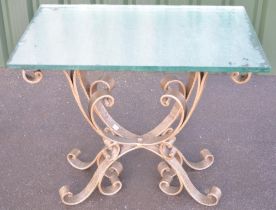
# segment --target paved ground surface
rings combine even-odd
[[[188,170],[188,174],[197,187],[203,192],[213,185],[219,186],[223,192],[223,196],[218,206],[213,208],[204,207],[196,203],[185,191],[178,196],[172,197],[165,195],[159,190],[158,185],[160,178],[156,170],[159,159],[155,156],[145,151],[134,151],[122,159],[124,170],[122,175],[123,187],[119,193],[112,197],[104,197],[97,190],[84,202],[78,206],[68,207],[62,204],[58,195],[58,188],[65,184],[70,185],[73,191],[77,192],[83,188],[91,177],[93,170],[79,171],[71,167],[66,161],[66,154],[74,147],[80,148],[83,152],[82,158],[88,160],[95,156],[102,145],[100,139],[89,127],[82,117],[72,97],[64,77],[60,72],[47,72],[43,81],[37,85],[30,85],[24,82],[19,72],[11,72],[1,69],[0,74],[0,204],[0,209],[119,209],[139,209],[143,210],[152,209],[190,209],[258,210],[263,209],[275,210],[276,206],[275,196],[276,186],[276,77],[255,76],[247,85],[241,86],[235,85],[227,75],[210,75],[206,90],[196,111],[185,129],[178,136],[177,145],[190,159],[195,161],[200,159],[199,152],[202,148],[207,148],[214,153],[216,159],[214,165],[208,169],[200,172]],[[155,125],[168,111],[159,104],[160,91],[158,82],[164,74],[134,73],[118,73],[113,75],[117,81],[117,85],[113,92],[117,102],[111,112],[119,122],[131,131],[142,134]],[[95,78],[100,75],[95,72]]]

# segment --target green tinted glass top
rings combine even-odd
[[[21,69],[31,69],[64,70],[72,69],[91,70],[122,70],[145,71],[194,71],[227,72],[237,71],[244,72],[262,72],[269,71],[270,67],[255,32],[243,7],[197,6],[135,6],[127,5],[123,6],[103,5],[43,5],[39,9],[18,44],[8,63],[9,67]]]

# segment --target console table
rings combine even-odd
[[[245,10],[243,7],[221,6],[169,6],[93,5],[41,5],[18,43],[7,64],[11,70],[22,70],[23,78],[28,82],[32,84],[38,83],[43,77],[42,70],[50,70],[63,71],[69,83],[70,88],[80,110],[87,123],[102,137],[104,147],[93,160],[84,161],[80,159],[81,150],[73,149],[67,156],[68,161],[75,169],[84,170],[96,164],[97,168],[87,186],[79,193],[71,192],[68,186],[61,187],[59,193],[63,203],[69,205],[76,205],[87,199],[97,187],[103,195],[113,195],[120,191],[122,184],[119,177],[124,168],[119,161],[122,156],[136,149],[144,149],[155,154],[162,159],[157,168],[161,178],[159,186],[162,191],[169,195],[178,195],[184,188],[192,198],[199,203],[208,206],[216,205],[221,197],[221,190],[215,186],[211,187],[207,194],[200,193],[189,178],[187,173],[181,165],[185,164],[195,170],[202,170],[211,166],[214,161],[214,157],[210,151],[206,149],[201,150],[202,162],[191,162],[174,144],[177,135],[185,126],[191,117],[200,99],[209,73],[229,73],[234,81],[239,84],[246,83],[250,78],[252,73],[269,72],[271,68]],[[126,129],[113,119],[107,110],[114,105],[112,90],[115,85],[115,81],[107,75],[91,81],[86,77],[87,73],[95,70],[104,72],[109,71],[186,72],[188,76],[184,82],[178,78],[167,75],[161,82],[161,87],[164,92],[159,101],[164,107],[171,106],[171,110],[165,118],[154,128],[144,134],[136,134]],[[110,185],[102,184],[103,179],[109,179]],[[178,179],[178,185],[172,185],[173,179]]]

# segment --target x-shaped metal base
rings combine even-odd
[[[67,78],[74,97],[85,119],[90,125],[102,138],[105,146],[92,161],[88,162],[81,161],[79,158],[81,151],[77,149],[73,149],[67,156],[69,163],[74,167],[80,170],[89,169],[92,165],[97,164],[97,168],[93,176],[87,185],[81,192],[74,194],[70,191],[68,186],[61,187],[59,191],[62,202],[68,205],[75,205],[80,203],[87,199],[97,187],[102,194],[107,195],[112,195],[117,193],[121,189],[122,185],[119,176],[123,169],[122,165],[118,160],[123,156],[131,151],[138,149],[145,149],[159,156],[162,160],[157,167],[161,177],[159,184],[160,189],[165,193],[169,195],[177,195],[185,188],[192,198],[201,204],[208,206],[212,206],[217,205],[221,196],[221,190],[217,187],[213,186],[206,195],[199,192],[192,183],[183,167],[183,163],[195,170],[202,170],[207,168],[212,165],[214,161],[214,156],[207,149],[203,149],[200,153],[203,159],[199,162],[191,162],[174,146],[174,142],[178,133],[184,128],[195,109],[201,97],[207,77],[208,73],[194,72],[189,73],[188,82],[185,84],[181,81],[173,77],[165,77],[161,82],[161,88],[165,91],[159,100],[164,107],[172,104],[171,111],[160,124],[150,131],[143,135],[138,135],[131,132],[121,126],[111,117],[106,108],[114,105],[114,99],[111,94],[115,81],[111,78],[106,76],[91,83],[87,80],[85,71],[64,71]],[[29,74],[23,70],[23,78],[28,82],[32,84],[37,83],[42,79],[42,74],[39,70]],[[250,79],[251,74],[242,75],[238,73],[233,73],[232,78],[236,83],[241,84],[245,83]],[[84,104],[79,92],[81,88],[85,96],[88,110],[84,108]],[[102,182],[105,178],[109,179],[110,186],[103,186]],[[171,185],[174,178],[178,178],[178,186]],[[105,127],[103,129],[97,122],[101,121]]]
[[[84,189],[76,195],[70,192],[68,186],[63,186],[59,192],[63,203],[70,205],[74,205],[80,203],[90,196],[97,187],[102,194],[107,195],[113,195],[120,191],[122,184],[119,178],[119,176],[123,169],[122,165],[118,160],[119,158],[133,150],[140,149],[146,149],[161,157],[164,160],[158,164],[158,170],[161,176],[161,180],[159,184],[160,189],[165,193],[169,195],[177,195],[185,188],[190,195],[198,202],[204,205],[212,206],[217,204],[221,196],[221,190],[217,187],[212,187],[207,195],[200,193],[192,183],[182,166],[183,162],[192,169],[198,170],[202,170],[211,166],[214,160],[213,156],[209,151],[205,149],[201,151],[202,161],[196,163],[188,161],[186,157],[171,143],[162,143],[154,145],[148,145],[138,144],[134,145],[116,144],[112,144],[101,150],[94,160],[88,162],[84,162],[78,159],[81,150],[74,149],[68,154],[67,159],[72,166],[80,170],[84,170],[90,168],[93,164],[97,163],[97,168],[92,178]],[[102,179],[107,178],[110,182],[110,186],[102,186]],[[172,186],[171,183],[176,176],[179,181],[179,186]]]

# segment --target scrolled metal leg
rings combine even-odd
[[[193,199],[199,203],[206,206],[213,206],[217,205],[220,199],[222,194],[220,189],[218,187],[214,186],[211,188],[207,194],[207,195],[201,193],[193,184],[189,178],[187,174],[176,158],[172,158],[174,159],[166,160],[169,165],[170,165],[172,169],[174,169],[180,181],[184,186],[186,190]]]
[[[207,149],[204,149],[200,151],[200,154],[202,158],[202,160],[198,162],[192,162],[187,159],[181,152],[179,152],[182,158],[186,165],[195,170],[202,170],[206,169],[212,165],[214,161],[214,157],[211,152]]]
[[[196,170],[203,170],[209,167],[213,164],[214,160],[214,157],[208,149],[204,149],[200,151],[200,154],[203,159],[202,161],[196,162],[189,161],[179,150],[170,143],[162,143],[159,149],[161,154],[165,157],[169,159],[174,157],[178,158],[176,159],[180,162],[181,166],[183,162],[188,166],[193,169]]]
[[[96,163],[97,168],[92,178],[85,188],[79,193],[74,195],[67,186],[63,186],[59,191],[62,202],[68,205],[75,205],[83,201],[90,196],[97,187],[102,194],[107,195],[113,195],[120,191],[122,184],[119,177],[123,169],[122,164],[117,160],[129,152],[138,149],[144,149],[149,150],[163,159],[158,166],[158,170],[161,176],[161,180],[159,184],[160,189],[165,193],[169,195],[177,195],[185,188],[187,191],[197,202],[207,206],[212,206],[217,204],[221,196],[220,188],[212,187],[207,195],[200,193],[192,183],[187,174],[182,166],[184,162],[191,168],[197,170],[202,170],[211,166],[215,158],[206,148],[200,152],[203,160],[198,162],[191,162],[173,145],[176,139],[176,135],[184,128],[190,118],[196,107],[203,91],[208,74],[199,72],[191,73],[187,84],[173,77],[167,77],[161,82],[161,86],[164,92],[160,99],[162,105],[167,107],[170,103],[174,103],[170,112],[159,125],[150,131],[142,135],[134,134],[123,127],[111,117],[107,109],[114,105],[114,99],[110,92],[114,86],[114,80],[108,77],[104,77],[89,84],[84,72],[76,71],[70,72],[64,72],[68,81],[74,97],[84,117],[91,127],[95,131],[102,137],[105,146],[92,161],[88,162],[81,161],[79,158],[81,151],[77,149],[73,149],[67,156],[68,162],[74,167],[81,170],[87,169]],[[80,97],[79,91],[81,88],[84,92],[86,102]],[[104,178],[108,180],[110,184],[105,186]],[[174,184],[173,180],[178,180],[178,185]],[[88,110],[85,109],[85,103],[87,106]]]
[[[203,205],[208,206],[213,206],[217,205],[222,195],[221,191],[217,186],[213,186],[206,195],[200,192],[192,183],[183,167],[176,154],[179,152],[175,153],[175,156],[170,155],[170,150],[159,149],[168,146],[161,143],[160,145],[148,146],[146,149],[161,157],[164,161],[158,164],[158,170],[162,178],[161,182],[159,184],[160,189],[166,194],[171,195],[177,194],[181,192],[181,184],[185,188],[188,193],[194,200]],[[178,178],[180,185],[179,191],[176,191],[176,188],[171,186],[172,177],[175,176]],[[178,150],[172,146],[171,150]]]
[[[75,168],[81,170],[85,170],[89,168],[97,161],[98,155],[95,157],[95,159],[89,162],[86,162],[82,161],[78,158],[81,153],[81,151],[80,150],[75,148],[76,149],[74,149],[67,155],[67,159],[70,164]]]
[[[170,195],[176,195],[180,193],[183,189],[183,185],[180,181],[178,188],[177,186],[172,186],[171,183],[176,176],[176,175],[175,171],[165,162],[164,161],[160,162],[158,166],[158,170],[162,178],[159,184],[159,187],[165,194]]]
[[[118,192],[121,188],[121,182],[116,179],[123,168],[115,162],[118,157],[120,152],[120,146],[118,145],[111,145],[111,147],[109,148],[105,148],[105,151],[111,151],[110,153],[108,152],[109,156],[105,156],[105,159],[100,162],[99,161],[98,167],[95,172],[93,176],[85,188],[80,192],[74,195],[69,189],[70,188],[66,185],[60,188],[59,192],[62,202],[67,205],[75,205],[80,203],[87,199],[99,185],[104,177],[104,176],[108,175],[111,180],[112,186],[116,186],[111,190]],[[73,150],[73,151],[74,156],[79,154],[79,150]],[[109,190],[108,189],[105,191],[103,190],[104,193],[108,194]],[[99,152],[100,156],[102,156],[103,152]],[[101,191],[102,189],[99,188]]]
[[[100,192],[104,195],[113,195],[120,191],[122,187],[122,184],[119,178],[119,176],[121,173],[123,169],[123,167],[121,163],[117,161],[115,162],[114,162],[112,166],[106,171],[105,176],[106,177],[108,178],[111,184],[111,185],[103,187],[102,185],[102,181],[101,180],[98,186]]]
[[[22,70],[22,76],[25,81],[31,84],[34,84],[38,83],[42,80],[43,76],[42,72],[39,70],[33,71],[32,73],[28,71],[24,70]]]
[[[98,186],[99,180],[101,180],[109,166],[114,161],[110,160],[105,160],[107,161],[103,161],[99,167],[97,169],[92,178],[87,185],[82,191],[77,194],[74,195],[69,189],[70,188],[66,185],[60,188],[59,192],[62,202],[67,205],[75,205],[80,203],[87,199],[93,192],[96,188]]]

